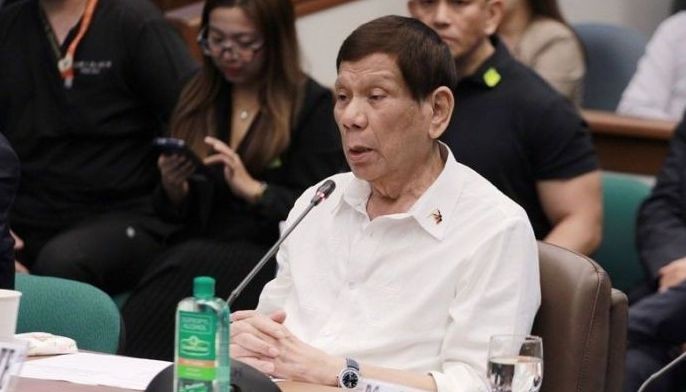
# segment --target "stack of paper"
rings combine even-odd
[[[76,353],[40,359],[32,360],[25,362],[20,374],[21,377],[51,380],[59,380],[82,384],[111,386],[127,389],[144,390],[152,379],[162,370],[171,364],[168,362],[102,354],[86,353]]]

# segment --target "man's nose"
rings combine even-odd
[[[437,27],[444,27],[450,24],[449,13],[450,11],[448,2],[443,0],[438,2],[438,3],[433,14],[432,23]]]
[[[360,130],[365,129],[368,123],[368,119],[364,109],[364,104],[362,99],[354,98],[341,110],[340,119],[341,125],[348,130]]]

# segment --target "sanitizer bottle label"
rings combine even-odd
[[[212,392],[212,383],[216,378],[216,340],[217,316],[212,313],[204,313],[179,311],[178,352],[177,375],[179,380],[178,392]]]

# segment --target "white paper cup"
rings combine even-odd
[[[21,294],[21,292],[13,290],[0,289],[0,338],[10,338],[14,336],[16,329],[17,319]]]

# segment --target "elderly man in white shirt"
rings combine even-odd
[[[351,389],[377,381],[430,391],[488,391],[485,377],[489,336],[497,334],[529,334],[540,300],[537,245],[525,211],[475,172],[457,162],[448,148],[437,140],[448,124],[455,101],[449,87],[456,82],[453,58],[439,36],[417,20],[391,15],[362,25],[345,40],[337,58],[336,104],[334,110],[351,172],[330,177],[338,186],[334,194],[310,214],[284,244],[277,257],[279,271],[276,278],[265,286],[257,310],[232,314],[231,355],[272,376]],[[316,187],[306,190],[291,212],[289,224],[307,207]]]
[[[663,21],[657,29],[647,47],[646,52],[640,61],[636,72],[623,94],[617,110],[620,113],[640,117],[674,121],[679,121],[682,117],[686,108],[686,11],[682,11]]]

